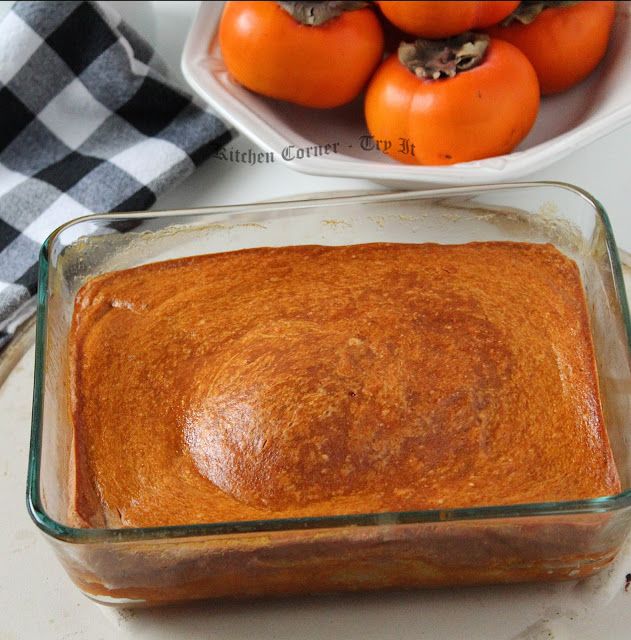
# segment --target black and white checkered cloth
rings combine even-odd
[[[157,195],[192,172],[195,167],[231,138],[224,125],[165,79],[166,70],[150,46],[105,3],[87,2],[23,2],[18,2],[0,22],[0,353],[8,344],[15,328],[33,311],[39,246],[60,223],[93,212],[144,210],[152,205]]]

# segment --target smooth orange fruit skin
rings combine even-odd
[[[519,4],[519,0],[499,1],[471,1],[467,0],[453,1],[405,1],[383,0],[377,3],[387,19],[399,28],[408,33],[425,38],[443,38],[459,34],[466,31],[485,28],[499,22],[512,13]]]
[[[541,89],[543,95],[555,94],[566,90],[583,80],[593,71],[605,54],[609,38],[615,17],[615,2],[603,1],[585,1],[571,6],[545,9],[532,23],[525,25],[516,21],[505,27],[499,25],[487,30],[491,36],[503,39],[517,46],[528,58],[537,72]]]
[[[366,93],[365,113],[368,130],[375,140],[389,140],[392,144],[387,153],[396,160],[410,164],[445,165],[475,160],[509,153],[529,132],[536,119],[540,102],[538,81],[533,67],[519,50],[507,42],[492,39],[482,64],[451,78],[436,80],[419,79],[401,63],[396,55],[390,56],[375,73]],[[399,139],[405,139],[414,145],[414,155],[399,151]]]
[[[226,2],[219,29],[219,41],[225,65],[233,78],[247,88],[259,94],[309,107],[330,108],[352,101],[361,91],[382,58],[384,45],[382,29],[375,14],[368,8],[346,12],[317,27],[303,25],[295,20],[275,2],[269,1]]]

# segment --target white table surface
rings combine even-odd
[[[631,637],[631,591],[624,592],[624,576],[631,571],[631,538],[611,568],[587,581],[557,585],[530,585],[294,599],[242,604],[209,603],[169,609],[123,612],[94,605],[75,589],[26,513],[24,496],[31,408],[33,353],[30,349],[0,390],[0,640],[125,639],[189,638],[285,640],[334,638],[376,640],[391,638],[438,638],[478,640],[531,639],[621,640]],[[251,167],[212,158],[184,183],[160,199],[155,208],[176,208],[251,201],[327,190],[382,189],[365,181],[302,176],[276,163]],[[578,184],[597,196],[608,210],[620,246],[631,252],[631,218],[629,214],[631,126],[627,126],[531,178],[539,180],[560,180]],[[178,57],[197,2],[130,2],[116,3],[123,14],[155,43],[182,83]],[[230,145],[245,150],[252,145],[241,137]]]

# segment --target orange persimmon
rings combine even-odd
[[[403,43],[398,54],[391,55],[378,69],[368,87],[365,102],[365,115],[368,128],[376,146],[397,160],[410,164],[441,165],[465,162],[508,153],[527,135],[536,118],[539,105],[539,88],[535,71],[525,56],[511,44],[479,34],[465,34],[461,37],[443,41],[418,40],[414,45]],[[423,56],[418,46],[435,45],[435,57],[432,63],[414,67]],[[462,61],[462,69],[450,68],[445,62],[444,52],[449,45],[452,51],[451,62]],[[473,63],[471,54],[472,46],[486,46]],[[445,68],[453,77],[443,77]]]
[[[404,1],[380,0],[376,2],[387,19],[399,28],[408,33],[425,38],[443,38],[455,35],[470,30],[476,30],[488,27],[501,21],[517,8],[520,0],[472,1],[467,0],[453,1]]]
[[[365,3],[347,3],[344,8],[339,8],[340,3],[279,3],[271,1],[226,2],[219,29],[219,40],[223,58],[229,72],[236,81],[256,93],[309,107],[330,108],[350,102],[359,94],[381,60],[383,52],[383,33],[377,17]]]
[[[537,72],[541,89],[543,95],[559,93],[577,84],[593,71],[605,54],[615,15],[615,3],[611,1],[585,1],[563,6],[551,6],[544,9],[529,23],[521,23],[517,17],[506,26],[498,25],[487,30],[491,36],[508,41],[520,49],[528,58]]]

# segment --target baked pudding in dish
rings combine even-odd
[[[97,276],[82,287],[76,298],[70,336],[69,401],[73,430],[70,521],[80,527],[139,527],[566,501],[616,494],[621,488],[603,420],[586,303],[577,265],[550,244],[478,242],[459,245],[378,243],[340,246],[296,246],[250,249],[169,260]]]

